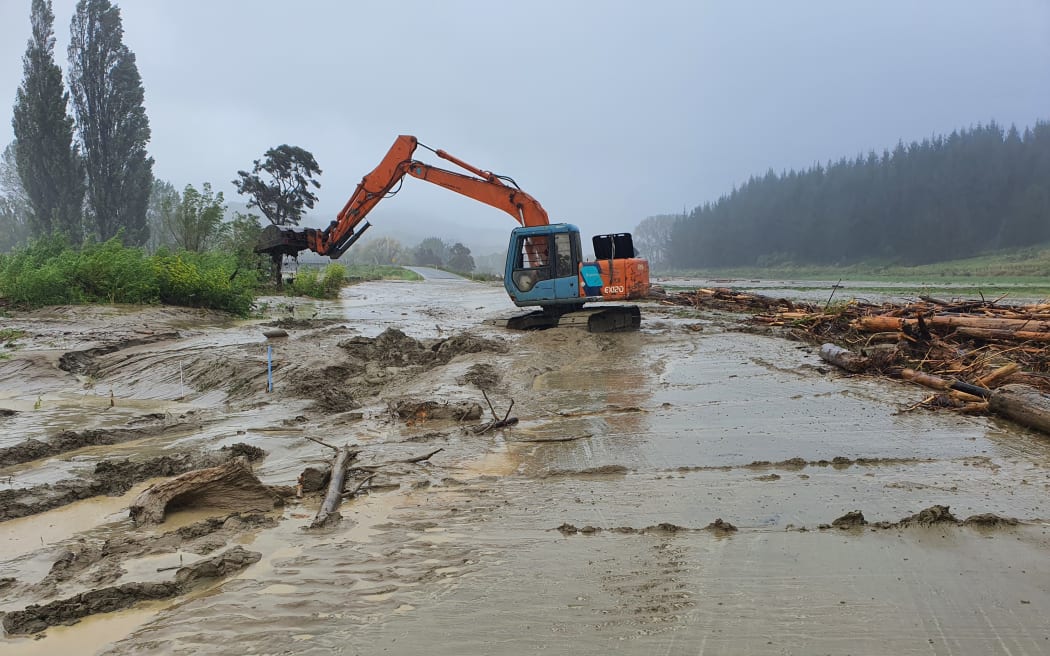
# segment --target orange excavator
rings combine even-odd
[[[536,199],[520,189],[513,179],[474,167],[442,150],[433,150],[412,136],[400,135],[378,166],[364,177],[342,210],[326,229],[269,226],[264,230],[254,251],[278,258],[307,250],[334,258],[342,256],[371,225],[364,218],[382,200],[394,194],[406,175],[429,182],[505,211],[521,225],[511,232],[503,285],[517,307],[540,307],[537,312],[491,322],[517,329],[549,328],[558,325],[574,325],[598,332],[638,329],[641,315],[637,306],[607,305],[583,307],[585,303],[639,299],[649,295],[649,262],[636,256],[630,233],[596,235],[592,240],[595,260],[584,261],[579,228],[567,223],[550,223],[547,213]],[[441,169],[412,158],[419,145],[468,172],[462,173]]]

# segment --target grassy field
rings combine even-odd
[[[843,294],[868,294],[884,297],[916,296],[923,295],[993,299],[1004,295],[1013,298],[1040,299],[1050,297],[1050,246],[1041,246],[928,265],[908,267],[875,263],[864,263],[842,267],[786,266],[771,268],[756,267],[673,272],[659,272],[656,276],[671,278],[660,283],[671,288],[695,286],[694,282],[700,280],[731,287],[745,288],[773,295],[779,290],[815,296],[823,290],[830,290],[836,282],[842,282]]]
[[[995,278],[1007,282],[1031,282],[1041,280],[1050,285],[1050,245],[1041,246],[990,254],[977,257],[918,266],[902,266],[868,262],[839,267],[827,266],[786,266],[766,268],[752,267],[666,272],[660,274],[681,277],[819,279],[920,281],[940,278]]]

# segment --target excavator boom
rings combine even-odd
[[[277,255],[294,255],[303,250],[310,250],[324,256],[339,258],[370,226],[364,219],[379,202],[390,195],[406,174],[424,180],[484,203],[508,213],[524,227],[549,225],[549,217],[538,201],[518,188],[511,180],[473,166],[441,150],[433,151],[440,157],[457,165],[474,175],[468,175],[443,169],[411,159],[419,143],[414,136],[400,135],[377,167],[364,177],[338,215],[326,229],[266,227],[255,252]]]

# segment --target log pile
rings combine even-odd
[[[821,346],[822,358],[853,373],[889,375],[931,388],[936,392],[915,406],[953,408],[965,412],[986,412],[1014,405],[995,401],[994,390],[1004,385],[1026,385],[1043,394],[1050,394],[1050,303],[1015,305],[1001,303],[1002,299],[947,301],[925,296],[912,302],[875,304],[857,301],[820,305],[767,297],[717,287],[669,295],[661,303],[750,314],[749,324],[786,332],[787,336]]]

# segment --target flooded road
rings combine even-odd
[[[0,642],[5,653],[202,654],[520,654],[536,652],[594,654],[1050,654],[1050,439],[992,419],[906,410],[922,393],[904,385],[829,372],[810,347],[782,339],[733,331],[736,318],[644,304],[642,331],[598,336],[571,329],[509,334],[480,321],[515,312],[501,288],[453,278],[421,282],[378,282],[347,288],[339,302],[272,301],[267,312],[290,336],[266,342],[260,324],[168,310],[67,310],[13,317],[12,325],[28,332],[20,349],[0,364],[0,400],[3,447],[53,439],[61,430],[132,429],[119,443],[90,445],[0,468],[2,489],[36,491],[82,474],[116,453],[133,461],[248,442],[268,452],[253,472],[268,485],[293,486],[304,467],[324,465],[332,452],[305,437],[360,445],[360,459],[378,470],[369,493],[346,502],[337,526],[308,532],[320,498],[291,499],[265,522],[180,542],[169,536],[174,527],[198,526],[207,511],[186,509],[152,530],[132,526],[123,509],[151,479],[137,481],[119,496],[98,496],[0,522],[0,612],[63,598],[92,587],[171,576],[155,569],[200,559],[202,539],[216,549],[238,544],[261,555],[257,563],[205,587],[45,630],[43,638],[9,635]],[[482,433],[472,429],[485,421],[401,419],[390,410],[398,398],[477,403],[489,414],[482,388],[500,416],[510,407],[517,426]],[[171,330],[178,336],[94,355],[76,375],[55,365],[64,353]],[[59,580],[55,564],[72,554],[91,561],[82,574]],[[273,347],[274,392],[266,393],[266,346]],[[442,449],[424,462],[392,463]],[[127,557],[105,560],[120,547]],[[915,515],[939,505],[950,510]]]

